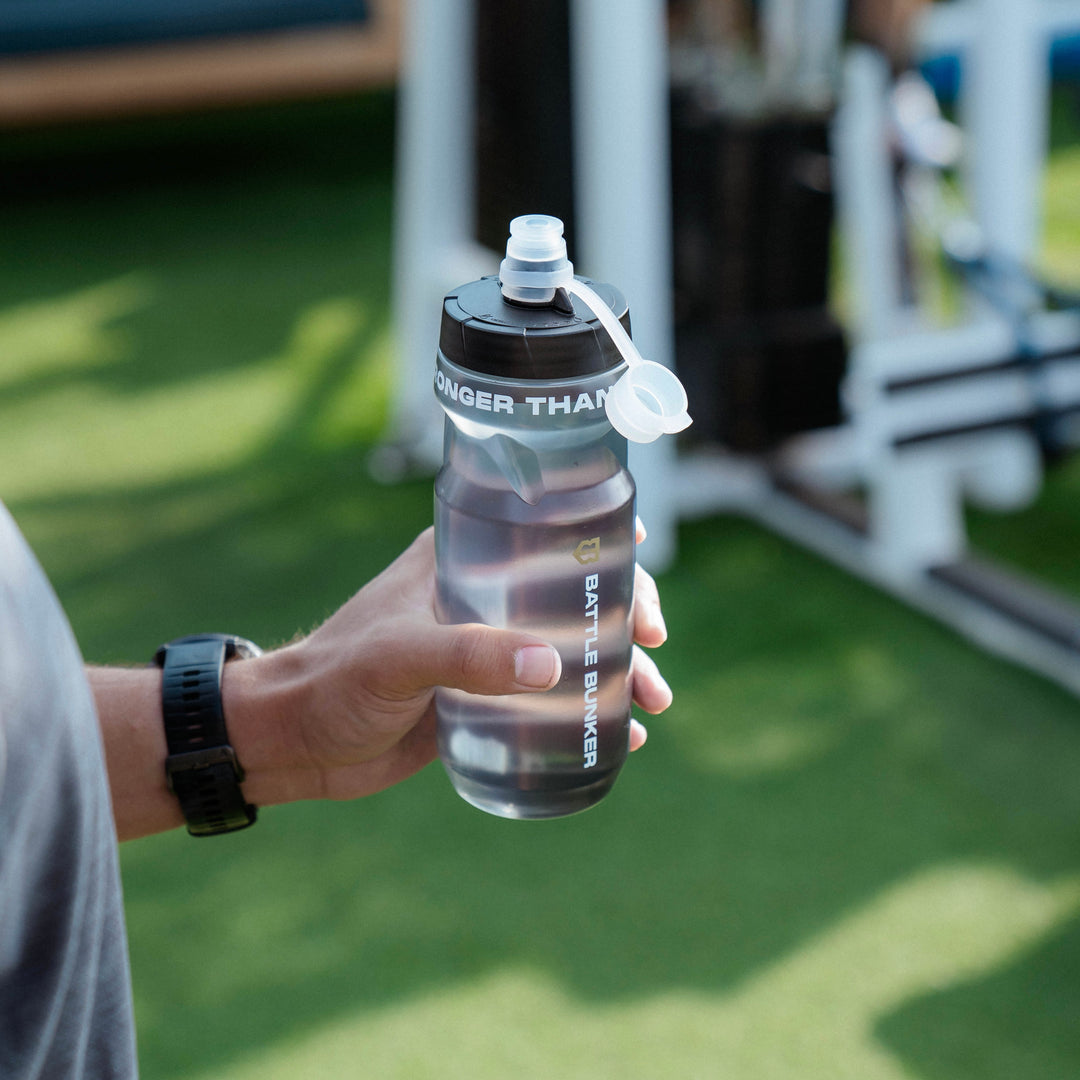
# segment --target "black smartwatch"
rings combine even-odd
[[[221,634],[201,634],[181,638],[159,646],[153,661],[163,669],[162,700],[168,755],[165,765],[168,788],[177,796],[190,834],[197,837],[217,835],[245,828],[256,822],[257,809],[245,801],[240,785],[245,775],[228,738],[222,704],[221,690],[223,669],[226,661],[261,656],[259,647],[242,638]]]

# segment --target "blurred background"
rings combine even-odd
[[[583,816],[533,825],[488,818],[455,797],[439,766],[364,802],[270,808],[253,831],[201,845],[182,832],[127,844],[122,853],[141,1063],[149,1080],[343,1077],[678,1077],[1063,1080],[1080,1074],[1080,461],[1077,456],[1080,253],[1080,6],[1068,0],[758,0],[453,2],[430,0],[5,0],[0,3],[0,492],[46,566],[89,661],[139,664],[165,639],[204,629],[235,631],[271,647],[315,626],[427,526],[441,422],[428,400],[439,296],[475,273],[496,271],[510,216],[539,210],[563,216],[576,265],[625,288],[649,354],[678,365],[697,421],[680,443],[638,463],[670,639],[657,656],[676,697],[607,800]],[[626,216],[635,199],[653,200],[648,222]]]

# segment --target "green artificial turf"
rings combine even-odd
[[[621,1078],[1073,1080],[1080,1061],[1080,703],[1057,688],[975,650],[949,632],[787,543],[738,519],[717,518],[681,527],[679,565],[661,580],[671,640],[657,655],[677,697],[607,801],[583,816],[534,825],[490,819],[460,802],[436,765],[397,788],[357,804],[304,804],[265,810],[255,830],[205,843],[177,833],[125,845],[123,866],[142,1066],[147,1080]],[[375,99],[5,139],[0,274],[0,491],[40,553],[90,660],[142,662],[163,639],[199,629],[230,629],[271,645],[313,625],[389,561],[431,518],[430,480],[383,488],[369,479],[365,458],[381,427],[392,370],[388,283],[393,103]],[[1080,473],[1075,462],[1055,470],[1032,510],[973,523],[985,545],[1079,594]]]

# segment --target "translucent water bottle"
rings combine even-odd
[[[574,813],[595,804],[610,790],[627,756],[631,698],[632,607],[635,560],[635,486],[627,467],[627,438],[646,442],[688,425],[685,394],[669,369],[641,360],[622,324],[629,321],[627,305],[616,288],[575,279],[558,219],[540,215],[515,218],[500,274],[464,285],[445,298],[435,379],[435,393],[446,414],[444,464],[434,485],[438,616],[443,623],[479,622],[532,633],[556,647],[563,663],[560,682],[545,693],[488,697],[439,687],[436,693],[439,754],[454,787],[465,800],[489,813],[512,818],[548,818]]]

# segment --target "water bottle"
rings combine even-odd
[[[632,686],[632,610],[635,563],[635,485],[627,467],[627,438],[645,442],[687,426],[686,395],[668,368],[642,360],[629,338],[627,304],[617,288],[575,278],[558,218],[529,214],[513,220],[501,273],[462,285],[444,299],[435,381],[436,396],[445,413],[444,462],[434,486],[438,618],[445,623],[479,622],[532,633],[556,647],[563,663],[560,681],[546,693],[498,696],[473,695],[447,688],[436,689],[439,755],[453,786],[466,801],[487,812],[507,818],[538,819],[572,814],[594,805],[610,790],[627,756]]]

